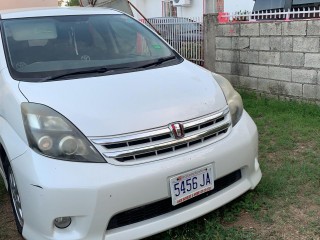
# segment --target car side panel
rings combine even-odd
[[[21,93],[18,87],[19,83],[18,81],[13,81],[10,76],[7,69],[5,56],[3,46],[4,45],[0,44],[0,109],[0,143],[4,150],[9,160],[10,161],[14,159],[22,154],[26,151],[25,143],[21,144],[25,135],[23,125],[21,120],[20,107],[20,102],[25,101],[26,100]],[[1,158],[0,165],[0,175],[4,180],[6,187],[7,185],[3,163]],[[0,34],[0,41],[2,44],[2,39]]]

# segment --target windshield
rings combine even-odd
[[[140,70],[140,66],[160,67],[179,63],[182,59],[159,38],[152,32],[144,26],[133,19],[125,15],[92,15],[88,16],[67,16],[32,18],[3,20],[3,32],[5,41],[7,60],[10,72],[13,78],[22,81],[39,81],[45,79],[59,79],[54,76],[71,76],[76,77],[76,73],[95,74],[114,74],[116,73]],[[159,61],[159,59],[168,59],[171,61]],[[99,70],[100,67],[106,70],[106,71]],[[113,71],[107,71],[109,69],[113,69]],[[156,61],[157,64],[151,64]],[[96,73],[93,69],[97,69]]]

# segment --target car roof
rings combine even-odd
[[[57,16],[65,16],[80,15],[103,14],[123,14],[117,10],[105,8],[82,7],[51,7],[49,8],[32,8],[16,9],[4,10],[0,10],[0,18],[3,19],[29,18],[34,17]]]

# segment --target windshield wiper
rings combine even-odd
[[[101,74],[117,70],[124,70],[131,69],[133,68],[125,67],[117,67],[113,68],[103,67],[100,67],[96,68],[83,70],[79,70],[63,74],[52,76],[47,77],[39,81],[42,82],[49,81],[58,79],[70,76],[85,74],[87,74],[96,73]]]
[[[51,76],[46,77],[40,80],[39,82],[43,82],[55,80],[70,76],[78,75],[95,73],[102,74],[109,72],[111,72],[117,70],[138,70],[142,68],[147,68],[152,66],[156,66],[168,61],[175,59],[177,58],[174,56],[169,56],[171,57],[160,58],[155,61],[141,66],[135,67],[113,67],[115,68],[102,67],[92,68],[94,69],[79,70],[63,74],[62,74]]]
[[[148,68],[148,67],[161,65],[163,63],[171,60],[176,59],[176,56],[170,56],[168,57],[160,58],[153,62],[143,65],[142,65],[136,68]]]

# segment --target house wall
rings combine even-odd
[[[162,17],[162,1],[160,0],[131,0],[130,2],[136,7],[137,7],[140,12],[147,18],[158,17]],[[141,16],[133,9],[134,16],[138,19],[141,19]]]
[[[214,1],[216,0],[191,0],[191,6],[181,7],[177,7],[177,13],[178,17],[202,17],[204,13],[207,13],[214,12]],[[131,0],[130,2],[140,10],[147,18],[158,17],[162,17],[162,0]],[[139,19],[142,18],[136,13],[138,12],[134,11],[134,16]]]
[[[0,0],[0,7],[1,11],[3,9],[24,8],[29,7],[43,7],[58,6],[58,0],[7,0],[9,1],[4,0]]]
[[[178,7],[177,8],[177,13],[178,17],[202,17],[204,13],[204,9],[205,3],[201,0],[192,0],[190,6]]]
[[[269,94],[281,97],[298,98],[315,101],[320,103],[320,20],[314,20],[282,21],[266,22],[238,23],[219,24],[216,19],[217,15],[205,15],[204,24],[205,32],[205,45],[204,54],[205,66],[209,69],[223,75],[228,79],[236,86],[242,87]]]
[[[253,7],[255,2],[252,0],[224,0],[224,11],[227,12],[233,12],[242,11],[242,12],[246,10],[251,11],[253,10]]]

